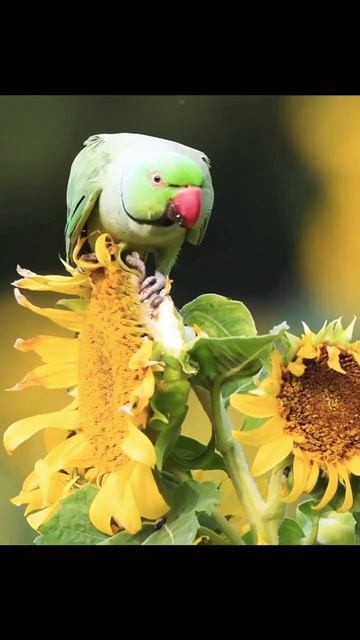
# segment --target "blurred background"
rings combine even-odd
[[[0,389],[6,389],[18,381],[40,361],[34,354],[22,354],[11,348],[17,337],[28,338],[39,333],[66,335],[61,329],[16,305],[10,283],[16,276],[16,263],[39,273],[63,273],[58,255],[64,256],[63,230],[66,213],[65,195],[70,166],[88,135],[99,133],[138,132],[174,140],[202,150],[211,158],[215,197],[213,216],[201,247],[185,246],[173,272],[173,299],[179,307],[202,293],[216,292],[245,302],[254,315],[260,333],[287,319],[294,334],[301,330],[301,319],[317,330],[324,320],[342,315],[347,323],[360,311],[360,96],[326,96],[0,96],[1,134],[1,171],[0,178],[1,244],[0,294],[2,366],[0,372]],[[43,452],[40,435],[26,443],[9,458],[0,447],[0,544],[30,544],[35,536],[23,517],[23,508],[12,506],[8,499],[18,493],[23,479]],[[20,392],[0,392],[1,432],[15,420],[38,413],[55,410],[64,406],[64,393],[33,387]],[[30,299],[42,306],[50,306],[57,296],[35,294]],[[205,429],[198,412],[199,430]]]

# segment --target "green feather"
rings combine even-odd
[[[66,249],[66,260],[72,262],[72,253],[78,238],[96,204],[102,189],[101,184],[101,176],[105,168],[111,160],[111,155],[107,152],[104,139],[100,136],[95,135],[86,140],[84,144],[85,148],[80,152],[73,162],[67,190],[67,220],[65,229]]]

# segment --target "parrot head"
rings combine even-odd
[[[126,214],[133,220],[140,224],[147,224],[165,227],[178,224],[185,229],[191,229],[196,223],[201,213],[202,199],[202,191],[207,165],[207,160],[204,156],[204,170],[189,158],[178,153],[170,152],[144,154],[140,160],[138,156],[128,164],[121,183],[121,194],[122,204]]]

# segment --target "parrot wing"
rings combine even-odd
[[[199,245],[203,239],[210,219],[214,200],[214,193],[209,170],[210,168],[210,161],[203,153],[201,159],[208,167],[205,177],[203,188],[203,198],[202,211],[200,219],[196,225],[186,233],[186,240],[194,245]]]
[[[84,142],[85,147],[78,155],[75,159],[72,166],[67,191],[67,220],[65,228],[66,252],[66,258],[68,262],[72,260],[72,255],[75,245],[88,218],[97,202],[102,189],[101,181],[101,177],[106,167],[111,160],[110,154],[107,150],[106,140],[101,136],[92,136]]]

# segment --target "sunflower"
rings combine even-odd
[[[304,323],[304,333],[300,339],[288,333],[289,349],[285,358],[276,349],[272,354],[272,369],[270,374],[261,381],[253,392],[248,394],[232,394],[231,405],[244,414],[256,418],[268,419],[260,426],[251,430],[234,431],[233,436],[238,442],[259,447],[252,466],[253,476],[262,475],[293,455],[293,483],[290,493],[282,499],[287,503],[297,500],[302,493],[310,493],[317,483],[320,473],[327,478],[327,485],[321,500],[314,508],[320,511],[334,498],[339,483],[345,487],[344,501],[337,511],[342,512],[349,511],[354,503],[350,478],[351,474],[360,475],[360,343],[350,342],[355,320],[344,330],[340,319],[323,326],[316,335]]]
[[[141,518],[157,519],[167,512],[168,507],[159,490],[152,471],[156,462],[155,447],[144,431],[150,414],[149,403],[155,392],[154,370],[160,370],[164,366],[152,359],[154,340],[167,328],[167,343],[171,333],[179,349],[179,335],[165,322],[169,309],[169,297],[165,298],[158,312],[158,319],[153,319],[149,303],[141,303],[139,296],[139,273],[122,262],[121,255],[124,245],[115,245],[106,233],[96,240],[95,255],[79,258],[85,239],[79,242],[73,254],[77,268],[64,264],[70,276],[41,276],[17,267],[22,278],[14,283],[17,302],[22,306],[51,320],[76,334],[67,338],[44,335],[16,341],[15,348],[23,352],[34,351],[44,361],[11,389],[17,391],[33,385],[41,385],[47,388],[66,388],[72,399],[69,405],[59,411],[22,419],[8,427],[4,435],[4,444],[8,453],[37,432],[44,430],[48,454],[35,463],[34,469],[25,480],[21,493],[11,500],[16,505],[26,504],[26,515],[31,526],[37,530],[59,508],[61,500],[87,483],[97,484],[98,489],[89,511],[90,520],[97,529],[109,535],[120,528],[135,534],[141,527]],[[17,288],[65,293],[76,297],[58,301],[65,309],[41,308],[33,305]]]

